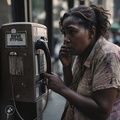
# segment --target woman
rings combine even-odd
[[[44,76],[48,78],[48,82],[47,86],[54,91],[66,98],[67,102],[65,108],[62,118],[62,120],[120,120],[120,72],[119,74],[120,68],[120,48],[117,46],[109,42],[105,39],[108,35],[108,32],[110,24],[108,20],[108,15],[107,11],[100,7],[93,5],[89,6],[91,7],[81,6],[74,8],[70,9],[67,13],[66,12],[60,20],[60,28],[64,36],[64,43],[60,50],[59,56],[61,61],[63,65],[64,79],[64,83],[59,76],[53,74],[49,74],[45,73]],[[73,60],[73,56],[76,56],[73,66],[72,67]]]

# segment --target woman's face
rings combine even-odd
[[[90,44],[91,40],[89,38],[89,30],[85,29],[83,26],[78,24],[78,20],[77,18],[73,16],[68,16],[70,17],[66,18],[65,19],[63,22],[63,29],[64,39],[64,43],[69,51],[70,53],[70,54],[74,55],[78,55],[83,53]]]

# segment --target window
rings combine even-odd
[[[45,8],[45,0],[32,0],[32,21],[35,22],[42,24],[45,24],[46,15]]]
[[[11,0],[0,0],[0,26],[3,24],[10,22],[14,21],[13,20],[12,15],[12,9]]]

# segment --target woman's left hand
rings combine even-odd
[[[47,78],[46,81],[46,83],[47,87],[55,92],[59,93],[60,94],[62,90],[66,88],[67,87],[62,80],[58,75],[51,73],[53,74],[43,73],[43,76]]]

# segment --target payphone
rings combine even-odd
[[[47,36],[47,28],[43,25],[35,23],[25,22],[17,22],[15,23],[11,23],[5,24],[1,26],[1,36],[0,34],[1,40],[1,59],[1,69],[2,73],[1,77],[2,85],[2,100],[9,101],[14,101],[12,102],[18,104],[19,107],[24,106],[24,107],[20,109],[25,109],[25,105],[29,105],[26,107],[34,106],[35,103],[35,107],[37,114],[40,114],[45,105],[45,103],[48,93],[47,89],[44,83],[44,78],[42,75],[43,72],[47,72],[50,73],[51,71],[51,63],[49,50],[47,46],[47,41],[48,43]],[[9,110],[11,108],[8,104],[6,107],[5,105],[5,109]],[[13,105],[13,110],[14,108],[14,103]],[[35,115],[38,116],[40,115]],[[33,119],[28,119],[31,120]]]

